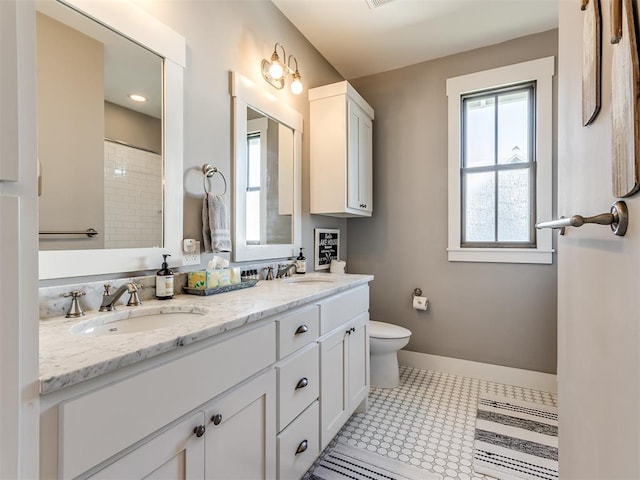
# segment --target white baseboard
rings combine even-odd
[[[398,355],[399,364],[421,369],[448,373],[461,376],[477,378],[503,384],[513,385],[548,392],[557,393],[557,376],[552,374],[515,368],[483,363],[404,350],[399,350]]]

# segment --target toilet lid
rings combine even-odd
[[[403,327],[383,322],[375,321],[370,321],[369,336],[376,338],[385,338],[392,339],[411,337],[411,331]]]

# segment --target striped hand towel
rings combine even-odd
[[[203,202],[202,218],[203,228],[203,240],[205,252],[227,252],[231,251],[230,231],[228,210],[224,195],[206,193]]]

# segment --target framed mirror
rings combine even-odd
[[[276,98],[239,74],[232,73],[230,77],[234,124],[233,136],[234,140],[234,180],[233,203],[234,220],[232,229],[234,261],[246,261],[292,257],[301,241],[301,151],[303,127],[302,115],[287,105],[278,102]]]
[[[159,266],[162,252],[170,254],[171,265],[181,265],[182,212],[183,96],[183,71],[185,63],[185,39],[133,4],[120,2],[97,2],[89,0],[37,0],[39,172],[40,228],[40,279],[46,279],[149,270]],[[135,104],[128,94],[144,94],[149,101]],[[88,229],[96,230],[96,235],[82,234]]]

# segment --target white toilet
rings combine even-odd
[[[370,347],[370,377],[371,387],[382,388],[393,388],[399,386],[399,369],[397,357],[397,352],[408,344],[412,332],[404,327],[377,321],[370,321],[369,325]]]

